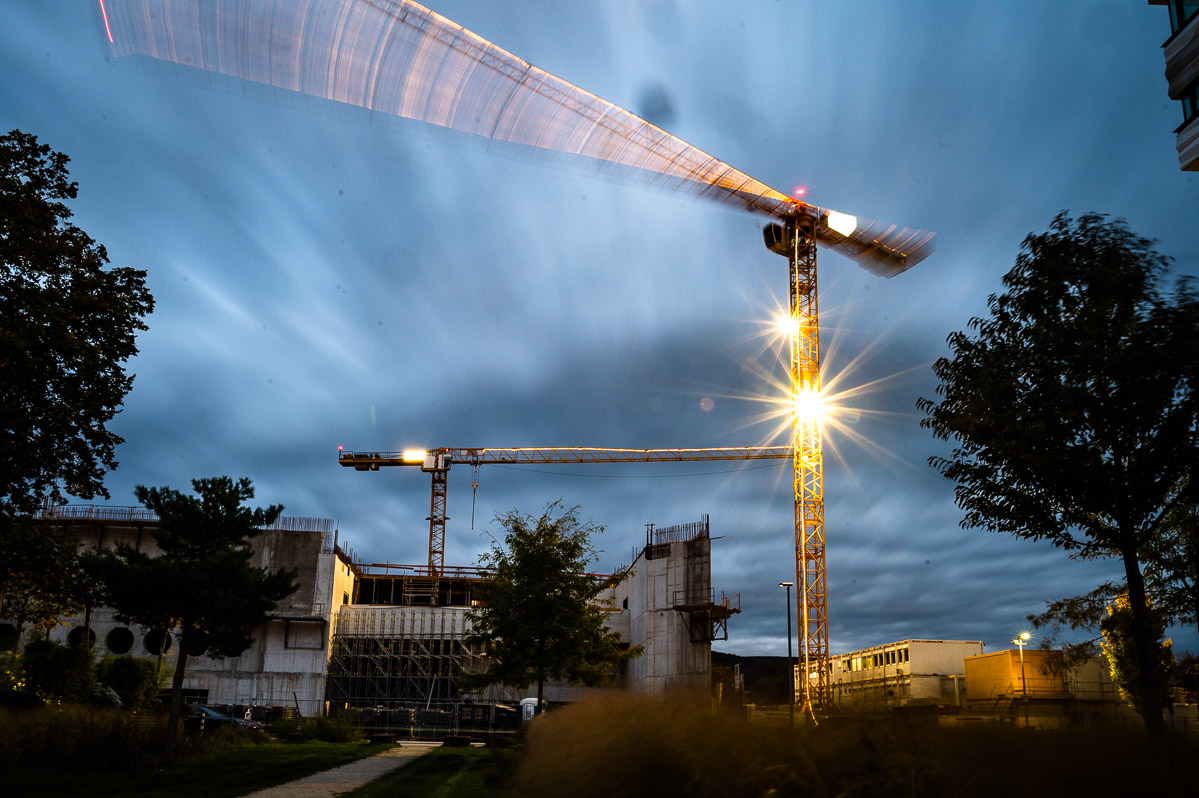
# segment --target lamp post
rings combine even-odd
[[[792,642],[790,590],[794,582],[786,581],[777,585],[786,589],[787,635],[788,653],[787,657],[789,710],[790,724],[794,725],[795,674],[792,659]]]
[[[1031,632],[1025,631],[1019,634],[1017,638],[1013,639],[1011,642],[1019,647],[1022,694],[1024,709],[1025,728],[1029,726],[1029,717],[1028,696],[1023,653],[1024,646],[1031,640]]]

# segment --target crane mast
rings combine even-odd
[[[449,469],[456,463],[477,467],[484,464],[572,464],[750,460],[790,458],[793,453],[790,446],[761,446],[672,449],[647,449],[568,447],[466,448],[451,447],[397,452],[360,452],[339,450],[339,464],[360,471],[375,471],[382,467],[404,466],[417,467],[430,474],[432,481],[429,522],[429,569],[433,576],[440,574],[444,565],[444,537],[446,516],[446,497]]]
[[[797,617],[799,621],[800,686],[805,710],[811,713],[825,708],[830,697],[827,598],[825,562],[822,432],[820,413],[819,329],[815,225],[811,217],[797,216],[780,225],[772,224],[763,229],[767,248],[788,258],[790,294],[790,365],[794,500],[794,519]]]

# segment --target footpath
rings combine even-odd
[[[397,745],[381,753],[335,768],[308,776],[298,780],[248,794],[245,798],[330,798],[354,790],[407,764],[428,751],[440,746],[440,742],[405,741],[402,745]]]

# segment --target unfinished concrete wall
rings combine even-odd
[[[644,655],[629,662],[627,684],[630,689],[654,694],[705,693],[710,689],[710,640],[705,629],[699,642],[693,642],[689,615],[674,608],[711,599],[710,564],[710,540],[706,537],[684,542],[653,544],[645,548],[632,566],[632,574],[617,590],[621,603],[627,602],[630,644],[644,646]]]
[[[255,540],[251,563],[257,567],[297,569],[298,590],[280,603],[266,624],[254,631],[252,645],[238,657],[221,658],[195,653],[189,656],[184,688],[190,698],[213,704],[256,706],[271,705],[296,707],[307,716],[324,711],[324,685],[328,659],[333,587],[353,578],[349,568],[335,552],[324,531],[273,529],[262,532]],[[122,542],[152,556],[159,553],[153,534],[157,522],[133,518],[145,512],[134,508],[81,508],[82,517],[66,516],[62,523],[86,547],[110,549]],[[179,639],[175,631],[145,629],[120,622],[108,607],[93,610],[90,626],[98,654],[129,655],[152,659],[162,658],[162,667],[168,674],[176,668]],[[62,624],[51,633],[51,639],[67,642],[83,633],[83,614],[62,619]],[[122,511],[131,517],[127,522],[116,516]],[[306,519],[280,519],[293,523]],[[60,508],[65,514],[76,508]],[[158,653],[165,642],[166,652]]]

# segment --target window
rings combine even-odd
[[[1199,114],[1199,79],[1189,86],[1181,100],[1184,114],[1184,125],[1195,119]]]
[[[1171,28],[1172,34],[1177,32],[1181,29],[1193,18],[1199,13],[1199,0],[1169,0],[1169,5]]]
[[[348,605],[349,603],[349,596],[348,592],[343,592],[343,602],[342,600],[343,605]]]

